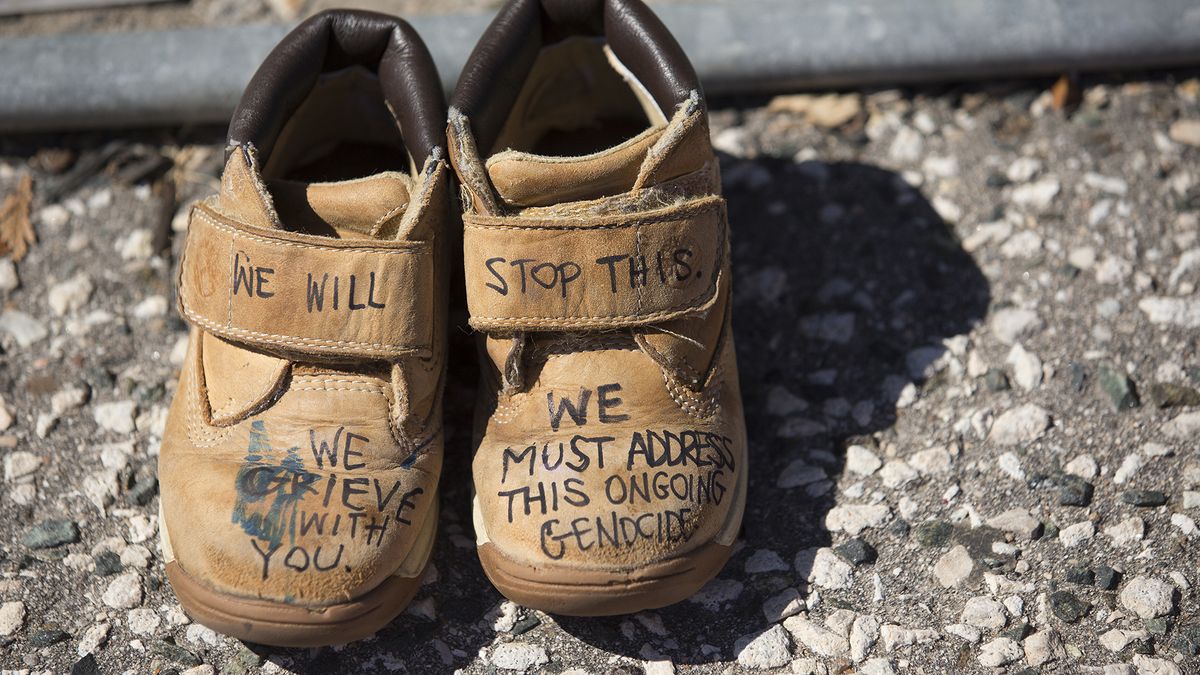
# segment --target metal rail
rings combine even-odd
[[[1193,0],[1159,0],[1133,3],[1125,0],[849,0],[736,0],[663,5],[656,9],[690,55],[709,94],[780,91],[810,88],[1060,73],[1067,70],[1113,70],[1200,64],[1200,6]],[[251,25],[239,27],[109,34],[73,34],[0,40],[0,132],[225,122],[257,64],[290,27],[282,25]],[[490,16],[474,14],[411,17],[411,22],[424,35],[449,89]]]

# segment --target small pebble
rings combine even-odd
[[[1140,507],[1154,507],[1161,506],[1167,503],[1167,497],[1162,491],[1148,490],[1131,490],[1122,493],[1121,497],[1123,501],[1129,504]]]

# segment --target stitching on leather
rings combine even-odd
[[[407,202],[392,208],[375,221],[370,231],[371,236],[377,236],[380,229],[386,222],[408,206]]]
[[[318,378],[311,375],[301,375],[293,378],[293,381],[311,384],[348,384],[373,387],[379,391],[383,391],[385,387],[381,384],[359,379],[348,379]]]
[[[223,333],[244,337],[260,338],[273,344],[322,349],[369,348],[389,354],[403,352],[416,352],[426,348],[420,345],[358,342],[282,335],[249,330],[230,326],[224,326],[198,315],[185,305],[184,310],[186,318],[219,335]]]
[[[329,391],[356,392],[376,394],[383,396],[383,392],[377,388],[360,388],[336,386],[317,386],[315,387],[293,387],[288,391]]]
[[[655,312],[644,314],[639,313],[618,315],[609,315],[560,318],[542,316],[530,317],[471,316],[468,324],[477,329],[500,328],[515,328],[531,326],[577,326],[599,320],[620,321],[637,320],[641,322],[652,322],[680,317],[701,308],[716,296],[717,287],[715,279],[705,293],[692,300]]]
[[[520,221],[539,220],[555,221],[565,219],[569,221],[582,222],[588,220],[602,220],[627,214],[621,214],[578,217],[542,217],[532,218],[519,216],[502,218],[464,214],[463,218],[464,226],[468,229],[493,230],[551,231],[560,230],[599,230],[620,229],[687,220],[700,217],[714,211],[723,211],[725,206],[724,198],[719,197],[702,197],[689,204],[689,202],[677,207],[668,207],[659,214],[644,215],[630,220],[600,225],[547,224],[540,226],[512,224]]]
[[[193,215],[197,215],[217,229],[225,231],[234,237],[238,237],[265,244],[338,253],[350,253],[384,255],[428,255],[431,247],[425,243],[409,243],[410,247],[395,249],[370,246],[335,247],[289,241],[282,239],[274,239],[248,233],[220,221],[198,206]]]

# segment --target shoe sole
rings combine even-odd
[[[491,543],[480,544],[478,551],[483,568],[488,578],[503,595],[517,604],[555,614],[574,616],[607,616],[625,614],[664,607],[688,598],[718,574],[731,555],[732,546],[710,542],[687,554],[627,571],[610,571],[533,566],[507,557]]]
[[[182,606],[195,621],[218,632],[246,642],[282,647],[315,647],[347,643],[370,636],[388,624],[405,609],[421,587],[425,569],[431,559],[438,518],[436,509],[429,517],[425,526],[434,532],[423,532],[409,556],[420,555],[420,565],[415,576],[390,576],[379,585],[354,600],[318,607],[307,607],[266,600],[239,597],[217,591],[189,574],[174,559],[166,563],[165,570],[170,584]],[[399,568],[407,568],[410,560],[406,559]]]

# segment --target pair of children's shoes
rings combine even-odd
[[[461,273],[481,361],[473,455],[473,520],[483,569],[502,594],[523,605],[563,614],[604,616],[663,606],[691,595],[721,569],[739,531],[746,491],[746,440],[730,324],[729,234],[699,81],[675,40],[639,0],[513,0],[502,8],[469,59],[447,111],[431,56],[411,26],[394,17],[346,10],[318,14],[285,37],[254,75],[232,121],[220,191],[194,209],[180,266],[179,310],[191,326],[190,342],[160,452],[161,538],[169,580],[184,607],[198,622],[244,640],[290,647],[342,643],[372,634],[403,610],[420,585],[436,536],[444,434],[442,412],[450,279]]]

